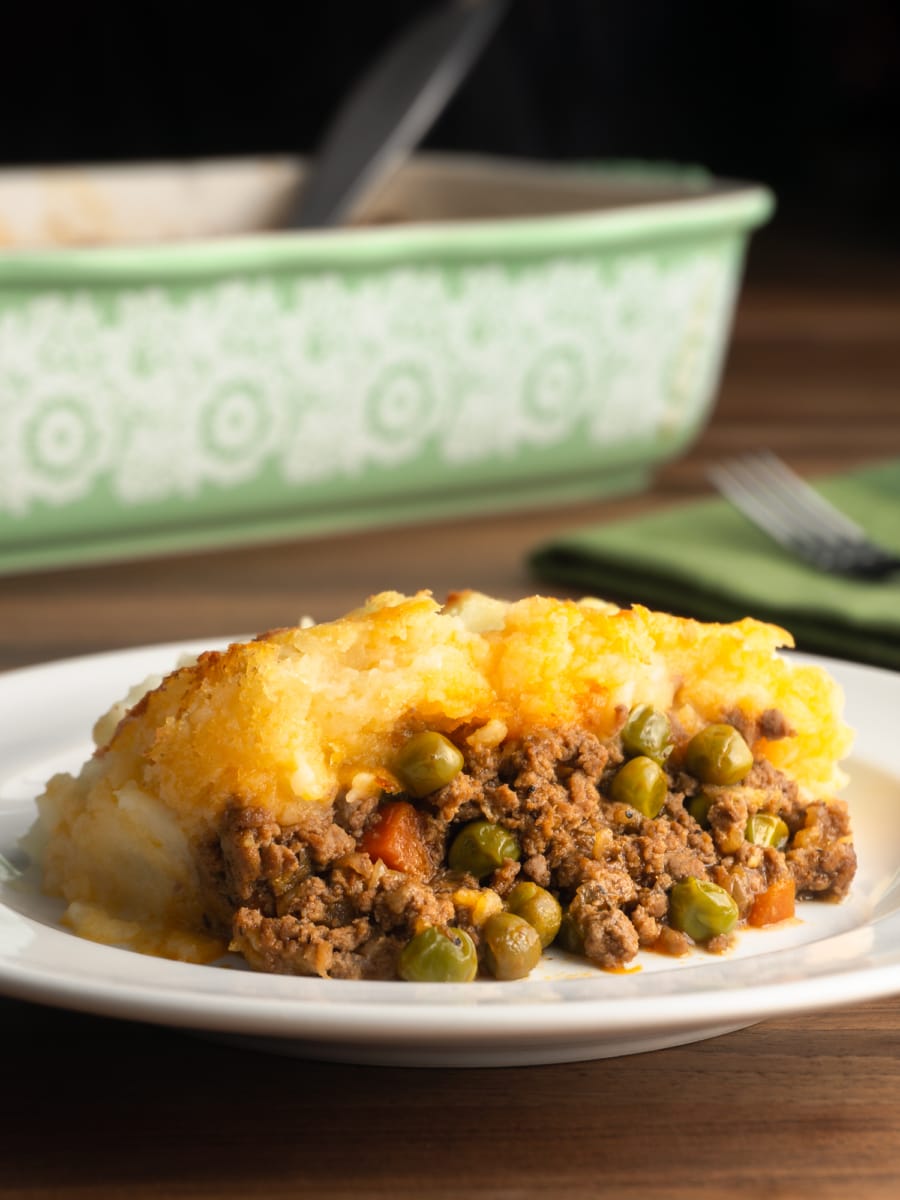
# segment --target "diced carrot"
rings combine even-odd
[[[382,805],[372,825],[367,829],[358,846],[374,860],[381,859],[388,868],[419,876],[429,876],[431,872],[431,861],[424,841],[419,814],[411,803],[404,801],[392,801]]]
[[[789,876],[771,884],[767,889],[756,896],[752,904],[748,917],[748,924],[755,927],[767,926],[793,917],[795,909],[795,886],[793,878]]]

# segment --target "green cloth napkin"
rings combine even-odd
[[[646,516],[569,531],[536,550],[529,561],[537,575],[624,603],[642,603],[707,620],[732,620],[748,615],[777,624],[790,631],[801,649],[900,669],[900,574],[880,582],[862,582],[824,574],[798,562],[721,499],[692,502]],[[816,482],[817,488],[880,543],[900,554],[900,459]]]

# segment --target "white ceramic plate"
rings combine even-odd
[[[779,1015],[834,1006],[900,992],[900,674],[834,661],[825,662],[846,690],[848,718],[858,731],[849,795],[860,867],[851,895],[842,905],[802,903],[797,921],[768,930],[744,932],[736,949],[722,958],[699,952],[680,960],[644,954],[632,973],[604,973],[552,949],[529,979],[512,983],[481,981],[468,985],[421,985],[338,981],[258,975],[236,961],[211,967],[176,963],[83,941],[58,924],[60,904],[40,895],[17,842],[34,819],[34,798],[53,771],[78,767],[90,750],[89,732],[94,719],[135,682],[174,665],[180,653],[200,648],[181,644],[92,656],[0,675],[0,851],[10,867],[0,885],[0,990],[11,996],[99,1014],[179,1026],[287,1054],[349,1062],[428,1066],[526,1065],[617,1056],[695,1041]]]

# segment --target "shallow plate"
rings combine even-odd
[[[846,689],[848,719],[859,730],[849,789],[860,868],[850,897],[841,905],[801,903],[797,920],[769,930],[744,932],[736,948],[721,958],[698,951],[682,960],[642,954],[636,971],[608,974],[552,949],[529,979],[512,983],[482,981],[469,985],[419,985],[385,982],[370,983],[270,976],[249,972],[237,958],[214,966],[198,966],[157,959],[81,940],[57,924],[61,906],[39,893],[18,843],[34,817],[34,798],[53,771],[78,767],[90,750],[91,723],[109,704],[148,674],[169,670],[180,653],[200,646],[154,647],[66,661],[0,675],[0,851],[9,865],[0,887],[0,989],[11,996],[101,1014],[188,1028],[282,1053],[337,1061],[425,1066],[526,1065],[617,1056],[695,1041],[780,1015],[900,993],[900,738],[900,674],[839,662],[824,662]]]

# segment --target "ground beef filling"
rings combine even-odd
[[[642,947],[677,954],[689,949],[690,939],[669,924],[669,891],[688,876],[720,885],[734,898],[743,921],[757,896],[779,879],[792,878],[798,896],[839,899],[847,893],[856,868],[844,802],[802,804],[793,783],[760,760],[739,786],[703,788],[713,798],[702,824],[685,807],[700,790],[698,781],[682,771],[667,771],[668,791],[662,811],[653,819],[609,798],[609,784],[623,757],[617,740],[605,744],[584,729],[542,730],[493,749],[472,749],[462,736],[457,741],[465,765],[450,784],[414,803],[426,854],[418,872],[392,870],[359,847],[378,812],[378,798],[311,811],[303,824],[282,827],[263,809],[232,805],[223,819],[217,842],[207,848],[204,860],[211,925],[230,927],[233,948],[260,971],[345,978],[394,979],[401,950],[415,934],[427,926],[462,927],[480,949],[483,912],[498,908],[516,881],[529,880],[554,893],[581,933],[585,957],[603,968],[623,968]],[[447,848],[464,824],[484,818],[515,833],[521,853],[481,880],[448,869]],[[744,840],[749,813],[777,813],[791,834],[782,850]],[[728,938],[712,938],[707,949],[724,949]]]

